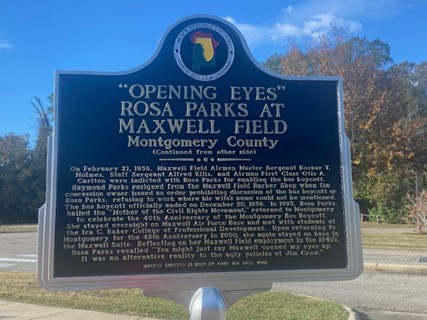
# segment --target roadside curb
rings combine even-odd
[[[350,309],[349,312],[349,316],[348,320],[359,320],[359,316],[358,316],[357,312],[353,311],[355,310]]]
[[[348,311],[349,315],[348,320],[357,320],[359,319],[357,313],[357,312],[350,308],[346,306],[342,305],[340,305]]]
[[[427,275],[427,266],[407,265],[392,264],[378,263],[372,263],[366,262],[365,261],[364,266],[365,271],[383,272],[398,273],[408,274],[415,275]]]

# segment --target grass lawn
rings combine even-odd
[[[0,225],[0,233],[7,233],[26,232],[37,232],[38,228],[37,224],[14,224],[6,225],[2,224],[4,225]]]
[[[84,309],[104,312],[174,320],[189,320],[189,315],[186,309],[178,304],[166,299],[145,297],[139,289],[93,290],[74,292],[51,292],[40,288],[36,281],[34,273],[0,271],[0,299],[62,307]],[[338,304],[326,301],[297,296],[279,292],[268,292],[252,295],[240,300],[229,309],[227,319],[232,320],[323,320],[343,320],[348,318],[348,312]]]
[[[376,233],[372,233],[368,234],[362,234],[363,246],[365,248],[377,248],[397,250],[422,251],[427,251],[427,234],[419,235],[412,233],[398,234]]]
[[[427,251],[427,234],[416,234],[414,231],[416,226],[410,225],[398,225],[376,224],[362,224],[362,239],[364,248],[383,249],[399,250],[418,251]]]

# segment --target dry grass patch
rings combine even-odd
[[[421,251],[427,251],[427,234],[403,233],[386,233],[382,232],[380,233],[370,233],[362,234],[363,246],[366,248],[370,248],[393,249],[398,250]]]

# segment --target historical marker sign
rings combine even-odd
[[[177,22],[165,35],[154,57],[142,67],[123,73],[57,72],[55,94],[56,101],[55,128],[50,150],[47,204],[41,211],[39,280],[44,286],[55,289],[69,289],[137,286],[149,291],[196,289],[200,286],[213,285],[223,290],[249,289],[269,287],[273,281],[353,278],[361,272],[360,235],[357,210],[352,197],[349,146],[344,132],[341,79],[333,77],[280,77],[260,68],[252,59],[238,31],[226,21],[206,16],[196,16]]]

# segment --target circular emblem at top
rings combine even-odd
[[[228,71],[232,64],[234,59],[234,45],[229,35],[221,28],[214,24],[201,22],[192,24],[186,27],[180,32],[175,41],[174,48],[174,56],[177,63],[181,70],[189,76],[197,80],[204,81],[209,81],[214,80],[220,77]]]

